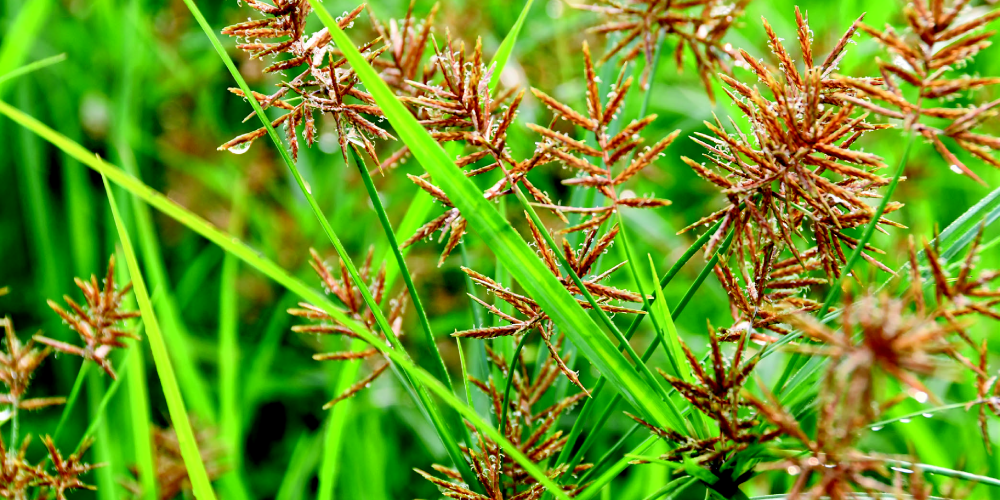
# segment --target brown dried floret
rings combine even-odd
[[[329,113],[335,125],[345,165],[348,161],[347,150],[349,143],[362,147],[378,163],[373,139],[395,139],[385,129],[365,116],[381,118],[383,114],[370,94],[361,89],[360,79],[339,51],[334,49],[328,29],[324,28],[306,37],[305,28],[307,17],[313,11],[307,0],[277,0],[274,5],[256,1],[248,2],[249,6],[270,17],[243,22],[224,28],[222,33],[238,38],[273,39],[281,41],[244,43],[236,46],[256,58],[284,53],[291,57],[264,68],[265,73],[291,71],[305,64],[305,69],[292,79],[280,83],[277,91],[271,94],[255,94],[262,108],[275,107],[289,111],[272,122],[273,127],[284,124],[292,159],[297,159],[299,147],[297,129],[301,125],[303,138],[309,147],[318,139],[314,113]],[[266,134],[266,126],[237,137],[222,145],[217,149],[244,152],[252,142]],[[358,48],[370,63],[390,47],[375,48],[381,40],[377,39]],[[363,4],[338,19],[338,25],[342,30],[351,27],[364,8]],[[243,90],[232,88],[231,92],[244,97]]]
[[[337,297],[346,309],[347,315],[365,325],[373,336],[380,338],[382,342],[387,342],[384,332],[376,332],[375,319],[371,311],[366,308],[361,291],[354,284],[350,278],[345,265],[341,261],[339,278],[334,276],[334,270],[327,265],[316,250],[310,249],[312,258],[311,265],[319,277],[327,294],[331,294]],[[289,309],[288,314],[310,320],[310,324],[292,326],[294,332],[321,335],[340,335],[351,338],[360,339],[356,334],[321,308],[307,303],[300,303],[298,308]],[[388,368],[388,362],[377,349],[371,348],[366,350],[347,352],[319,353],[313,356],[315,360],[378,360],[370,374],[324,405],[325,410],[338,402],[353,396],[365,388]],[[364,263],[358,270],[362,281],[369,282],[369,291],[376,302],[381,302],[386,292],[385,285],[385,265],[381,267],[377,274],[373,274],[372,264],[374,248],[371,248]],[[396,336],[402,336],[402,318],[405,308],[406,290],[390,301],[391,309],[386,319]]]
[[[367,9],[373,25],[383,41],[388,45],[388,62],[385,58],[373,60],[374,67],[380,70],[380,75],[384,81],[392,87],[409,95],[416,90],[408,84],[407,80],[417,80],[426,50],[433,33],[435,17],[440,7],[439,1],[434,4],[425,18],[421,19],[414,16],[415,0],[411,0],[406,15],[402,20],[390,19],[387,24],[378,20],[371,8]]]
[[[30,340],[24,344],[17,338],[11,318],[3,318],[0,322],[5,330],[6,352],[0,351],[0,379],[7,388],[7,394],[0,394],[0,404],[10,405],[15,409],[33,410],[64,403],[66,398],[47,397],[43,398],[24,398],[32,376],[40,364],[51,352],[51,348],[38,349],[34,347],[34,339]]]
[[[484,64],[481,39],[477,41],[474,51],[467,55],[464,44],[452,39],[449,32],[444,49],[434,46],[435,54],[430,72],[424,75],[424,82],[407,80],[406,84],[415,89],[415,93],[402,99],[413,107],[420,122],[439,143],[462,144],[465,150],[455,161],[456,166],[465,170],[466,176],[473,177],[498,169],[505,174],[483,193],[486,199],[495,200],[512,192],[512,185],[521,184],[538,203],[551,204],[551,200],[527,179],[527,174],[535,167],[543,163],[544,155],[538,152],[531,158],[519,162],[514,159],[507,145],[507,133],[514,120],[525,93],[510,91],[494,98],[489,87],[495,68]],[[402,244],[404,248],[441,230],[440,240],[451,233],[439,261],[439,267],[457,246],[465,232],[466,222],[445,193],[430,182],[428,175],[410,177],[418,186],[450,209],[445,214],[430,221]],[[383,162],[382,168],[391,168],[410,152],[405,146]]]
[[[563,184],[593,188],[608,199],[608,203],[601,207],[581,207],[550,205],[543,206],[560,216],[562,212],[583,214],[590,217],[578,224],[562,230],[568,233],[598,227],[610,218],[620,206],[643,208],[666,206],[670,201],[648,197],[637,197],[619,193],[618,188],[655,161],[678,135],[679,131],[673,132],[650,147],[640,149],[643,140],[639,135],[657,116],[651,115],[632,122],[619,131],[614,131],[614,119],[622,110],[624,98],[632,84],[632,78],[625,79],[622,70],[604,105],[599,94],[597,78],[588,45],[584,42],[583,49],[586,80],[587,114],[582,114],[538,89],[532,89],[533,94],[554,113],[556,121],[564,120],[594,135],[597,146],[592,146],[552,129],[554,124],[547,127],[531,124],[529,128],[543,137],[536,147],[535,156],[542,155],[542,162],[555,161],[576,172],[577,176],[564,180]]]
[[[766,88],[765,92],[723,75],[727,92],[749,124],[749,135],[731,119],[732,134],[718,118],[706,124],[713,135],[699,134],[693,139],[706,148],[709,165],[687,158],[682,159],[701,177],[721,189],[728,202],[724,208],[694,223],[681,233],[701,225],[722,221],[705,248],[707,253],[714,252],[731,230],[734,234],[734,251],[758,269],[762,249],[772,243],[778,245],[779,255],[793,257],[803,273],[811,270],[817,260],[828,281],[837,279],[846,260],[844,249],[853,250],[859,242],[844,231],[870,223],[874,210],[864,199],[879,198],[878,189],[890,181],[876,172],[885,166],[879,156],[850,148],[861,135],[887,126],[869,124],[856,109],[857,92],[847,91],[832,74],[856,28],[851,28],[821,64],[813,60],[811,32],[805,16],[796,9],[798,40],[804,61],[801,69],[796,66],[767,21],[763,22],[780,69],[776,71],[742,51],[744,58]],[[864,259],[883,270],[891,271],[868,252],[880,252],[867,244]],[[889,203],[886,213],[900,209],[901,204]],[[899,225],[883,217],[879,225]],[[879,80],[868,80],[874,86]]]
[[[717,70],[728,74],[732,70],[726,60],[738,57],[729,44],[722,41],[727,32],[742,14],[749,0],[726,1],[722,0],[595,0],[593,5],[581,4],[574,7],[601,13],[608,21],[589,30],[598,34],[620,33],[622,38],[607,50],[599,65],[619,54],[622,65],[635,59],[642,53],[647,63],[642,78],[642,87],[647,87],[650,69],[663,38],[675,38],[677,43],[674,56],[678,71],[682,70],[685,51],[690,51],[695,60],[696,68],[710,98],[714,99],[710,78]]]
[[[638,417],[629,415],[658,435],[672,442],[672,449],[660,458],[668,461],[683,462],[688,458],[713,471],[722,471],[724,465],[750,446],[771,441],[779,437],[780,433],[761,429],[761,422],[750,410],[750,405],[744,398],[742,388],[756,366],[758,358],[750,356],[746,348],[749,337],[746,332],[740,337],[731,361],[722,353],[721,340],[714,329],[709,325],[710,354],[707,367],[697,360],[686,344],[681,340],[681,346],[691,370],[691,375],[671,375],[660,369],[660,373],[670,385],[699,412],[717,424],[718,434],[700,437],[686,436],[672,430],[655,427]],[[730,478],[734,488],[747,476]]]
[[[891,61],[878,61],[885,85],[877,87],[865,81],[844,77],[839,79],[840,83],[884,104],[876,104],[869,100],[851,98],[856,104],[885,117],[904,120],[905,126],[927,139],[955,171],[966,174],[981,183],[986,184],[955,155],[942,139],[946,139],[981,160],[995,167],[1000,167],[1000,161],[992,155],[992,150],[1000,148],[1000,138],[973,130],[996,115],[1000,99],[963,108],[944,104],[936,106],[926,101],[941,99],[947,102],[973,91],[1000,84],[999,77],[973,77],[957,72],[975,55],[990,45],[995,31],[983,31],[985,26],[1000,16],[1000,10],[990,6],[972,6],[970,0],[911,0],[904,10],[908,31],[900,33],[890,26],[879,30],[859,22],[856,26],[873,37],[893,56]],[[904,87],[914,88],[915,99],[911,100]]]
[[[51,437],[47,436],[43,438],[43,442],[48,450],[52,471],[42,472],[37,485],[49,488],[58,500],[66,500],[65,492],[70,490],[81,489],[96,490],[96,487],[85,483],[81,480],[80,476],[94,469],[105,466],[107,464],[90,464],[84,463],[80,460],[93,442],[89,439],[85,440],[76,452],[64,458],[54,444]]]
[[[117,378],[109,356],[113,349],[126,347],[124,338],[139,339],[135,334],[122,330],[124,320],[139,317],[139,311],[124,311],[122,301],[132,288],[130,283],[119,289],[114,282],[114,256],[111,256],[103,283],[99,285],[97,278],[93,274],[88,282],[76,277],[75,284],[82,290],[86,303],[82,307],[68,296],[63,296],[70,310],[66,310],[53,301],[48,299],[48,305],[68,324],[71,329],[79,334],[85,345],[81,347],[42,336],[34,336],[35,340],[61,352],[82,357],[96,363],[113,379]]]

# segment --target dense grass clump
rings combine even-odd
[[[250,0],[216,5],[128,0],[81,4],[35,0],[6,6],[0,50],[0,132],[9,141],[0,171],[13,196],[1,197],[4,265],[0,278],[5,340],[0,357],[0,496],[7,498],[232,498],[685,499],[993,498],[1000,487],[1000,463],[993,458],[1000,407],[994,331],[1000,318],[1000,262],[997,258],[1000,74],[990,29],[1000,12],[990,0],[910,0],[862,6],[860,2],[673,0],[506,1],[381,1],[360,5],[314,0]],[[73,274],[92,278],[76,280],[82,300],[64,286]],[[15,331],[14,323],[41,327],[28,338]]]

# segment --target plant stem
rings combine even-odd
[[[352,156],[365,185],[369,198],[373,205],[397,263],[409,294],[425,337],[425,342],[434,360],[432,364],[432,372],[450,389],[454,389],[442,357],[438,348],[424,307],[420,298],[390,222],[372,179],[363,160],[355,149],[350,147]]]

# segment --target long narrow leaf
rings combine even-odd
[[[145,285],[131,241],[120,215],[108,180],[104,177],[104,182],[112,212],[129,269],[133,280],[134,290],[153,356],[172,422],[177,435],[182,457],[190,479],[195,496],[200,500],[212,500],[216,498],[213,490],[194,435],[165,343]]]
[[[506,220],[497,213],[471,181],[457,169],[443,149],[420,125],[370,66],[319,1],[309,1],[329,30],[331,36],[394,127],[399,136],[467,219],[472,230],[480,236],[500,259],[503,264],[549,316],[639,411],[663,427],[672,427],[669,411],[661,400],[652,395],[652,390],[588,315],[544,265]]]

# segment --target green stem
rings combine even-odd
[[[363,160],[352,146],[350,150],[369,196],[389,243],[392,252],[396,260],[418,318],[425,337],[425,341],[434,359],[432,371],[450,389],[454,390],[443,359],[438,348],[424,307],[420,298],[390,222],[372,179]]]
[[[73,385],[70,393],[64,406],[55,430],[52,435],[53,442],[57,443],[63,429],[79,397],[83,383],[89,370],[91,363],[84,359],[81,365]]]
[[[509,368],[504,393],[503,404],[501,412],[501,419],[499,428],[499,432],[505,433],[507,422],[508,409],[510,398],[510,394],[513,383],[514,375],[519,357],[522,350],[531,331],[524,334],[518,343],[514,352]]]

